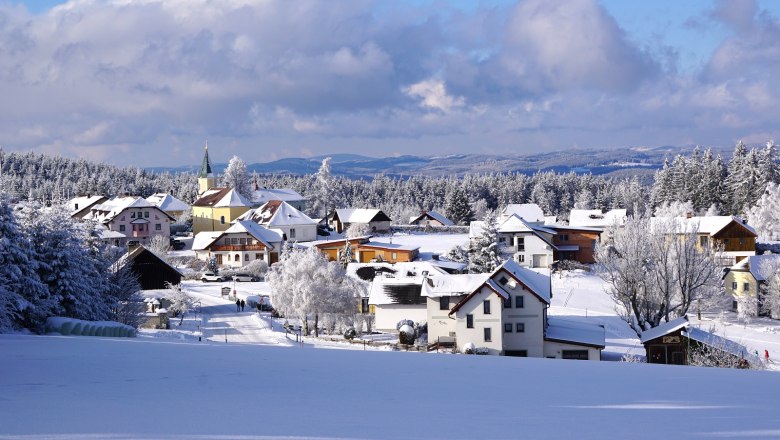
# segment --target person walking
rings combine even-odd
[[[241,311],[241,300],[238,299],[236,300],[237,312],[239,312]]]
[[[769,363],[770,358],[769,357],[769,353],[767,349],[765,349],[764,353],[765,363]]]
[[[245,307],[246,304],[244,299],[241,299],[240,303],[240,307],[242,312],[244,311]]]

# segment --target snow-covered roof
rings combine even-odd
[[[524,232],[531,232],[533,229],[528,222],[516,214],[512,214],[498,226],[498,231],[503,233]]]
[[[347,208],[343,209],[337,209],[336,214],[342,223],[369,223],[374,220],[375,217],[381,213],[384,214],[381,210],[377,209],[353,208]]]
[[[706,331],[700,329],[695,327],[690,327],[682,331],[682,335],[694,340],[738,357],[744,358],[753,363],[757,364],[761,361],[757,356],[753,355],[746,347],[736,342]]]
[[[187,211],[191,208],[188,204],[167,193],[156,193],[146,198],[147,201],[153,204],[162,210],[168,212]]]
[[[545,302],[549,304],[551,299],[551,294],[550,277],[539,273],[525,267],[520,266],[518,263],[511,259],[507,259],[504,263],[495,270],[490,278],[495,278],[495,275],[501,272],[502,270],[508,272],[525,285]]]
[[[389,243],[383,242],[370,241],[361,244],[361,247],[370,247],[384,249],[393,250],[414,251],[420,248],[417,246],[405,245]]]
[[[444,274],[428,277],[422,285],[422,295],[429,297],[456,296],[467,295],[476,289],[488,279],[489,274]]]
[[[767,255],[758,255],[745,258],[730,268],[733,270],[749,270],[750,272],[757,281],[766,281],[772,274],[773,269],[780,269],[780,254],[771,254]]]
[[[424,211],[419,215],[415,217],[410,217],[410,223],[414,223],[420,220],[425,217],[430,217],[430,218],[439,222],[445,226],[451,226],[455,224],[452,221],[442,214],[435,211]]]
[[[535,223],[544,223],[545,217],[541,208],[536,204],[508,204],[502,212],[502,217],[509,217],[513,215],[516,215],[528,222]]]
[[[125,210],[131,208],[158,208],[146,200],[140,197],[130,196],[123,196],[121,197],[115,197],[96,205],[92,206],[90,213],[85,217],[95,219],[104,222],[108,222]],[[167,216],[167,213],[162,212]]]
[[[251,207],[252,203],[232,188],[211,188],[203,193],[200,198],[193,203],[193,206],[206,207]]]
[[[69,208],[70,206],[71,211],[71,215],[78,213],[105,199],[105,196],[81,196],[71,199],[68,203]]]
[[[579,344],[603,348],[605,347],[605,330],[603,326],[581,322],[570,318],[549,316],[547,320],[548,325],[546,330],[545,339],[576,344]]]
[[[434,266],[447,270],[459,271],[463,271],[468,265],[465,263],[458,262],[446,260],[427,259],[423,260]]]
[[[621,225],[625,223],[627,216],[627,209],[615,209],[602,213],[601,209],[573,209],[570,211],[569,222],[569,226],[605,228],[614,224]]]
[[[274,243],[280,243],[284,240],[281,232],[277,230],[268,229],[252,221],[238,221],[225,231],[224,231],[222,235],[232,233],[247,233],[251,235],[270,249],[274,249]]]
[[[424,308],[424,301],[421,296],[422,285],[424,278],[420,276],[416,277],[390,278],[390,277],[377,276],[371,283],[369,294],[369,304],[378,305],[400,304],[413,305],[422,305]]]
[[[236,219],[239,220],[249,220],[265,226],[273,227],[308,225],[317,225],[316,221],[312,219],[302,212],[286,202],[277,200],[272,200],[257,208],[248,211]]]
[[[284,188],[280,189],[260,188],[253,191],[250,196],[251,200],[254,204],[264,204],[270,201],[275,200],[283,201],[287,202],[304,200],[305,198],[295,191],[291,189]]]
[[[640,339],[642,343],[655,339],[659,337],[676,331],[689,325],[688,320],[686,316],[683,316],[668,322],[663,323],[642,333]]]
[[[756,236],[758,235],[755,229],[740,218],[735,216],[706,216],[702,217],[693,217],[689,218],[683,217],[651,217],[651,227],[655,227],[665,222],[673,222],[678,234],[690,233],[697,229],[699,233],[713,236],[717,234],[732,223],[736,223],[740,225]]]
[[[484,229],[485,221],[471,221],[469,225],[469,238],[477,238],[483,233]]]
[[[199,233],[194,236],[193,241],[192,250],[196,251],[200,250],[204,250],[210,245],[221,235],[222,235],[222,231],[204,231]]]

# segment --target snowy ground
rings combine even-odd
[[[338,351],[239,344],[171,343],[142,339],[0,335],[0,439],[127,439],[176,438],[180,439],[355,438],[378,439],[418,438],[482,439],[503,438],[558,439],[574,436],[579,439],[629,438],[635,439],[682,438],[780,438],[780,424],[776,404],[780,381],[775,373],[740,370],[481,356],[430,355],[411,353]]]

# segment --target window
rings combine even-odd
[[[369,313],[370,311],[369,302],[369,298],[361,298],[361,313]]]
[[[709,243],[709,237],[704,235],[703,235],[699,237],[700,245],[700,246],[704,248],[704,247],[708,247]]]
[[[569,238],[568,234],[560,234],[560,236],[559,236],[561,241],[568,241],[569,239]]]
[[[449,310],[449,301],[450,297],[448,296],[441,296],[439,302],[440,302],[439,306],[440,310]]]
[[[289,237],[292,239],[292,238],[296,238],[296,230],[293,228],[290,229]]]
[[[149,218],[149,211],[145,211],[144,214],[144,218]]]
[[[124,226],[126,225],[119,225],[119,230],[120,232],[124,232],[126,227]]]
[[[485,300],[483,303],[483,313],[487,315],[491,313],[490,300]]]
[[[504,276],[503,276],[499,279],[499,283],[503,286],[508,282],[508,279]]]
[[[524,296],[520,295],[516,296],[515,297],[515,308],[524,308]]]
[[[562,359],[584,360],[588,360],[588,350],[562,350]]]
[[[220,218],[220,222],[221,224],[225,224],[225,216],[221,216]]]
[[[512,304],[512,300],[511,296],[508,296],[507,298],[502,301],[503,305],[503,308],[511,308]]]
[[[517,250],[520,251],[524,251],[525,249],[524,241],[524,237],[518,237],[516,240],[517,245]]]
[[[739,244],[741,245],[745,245],[746,241],[746,239],[744,238],[739,238]]]
[[[391,255],[391,259],[393,260],[397,260],[397,254],[396,252],[392,252]]]
[[[241,257],[240,254],[236,254],[235,257],[235,262],[239,262],[241,261]]]
[[[155,224],[155,230],[157,231],[161,231],[161,224]]]
[[[498,240],[499,242],[500,243],[505,243],[506,240],[505,237],[501,236],[501,238],[500,236]]]
[[[744,282],[743,285],[743,291],[750,291],[750,283],[748,282]]]
[[[522,263],[526,262],[525,261],[525,255],[521,254],[519,255],[517,255],[517,262]]]
[[[249,261],[249,254],[245,254],[244,259],[244,261]]]
[[[519,322],[517,323],[516,324],[516,332],[521,333],[522,333],[525,331],[525,327],[524,323],[520,322]]]
[[[262,259],[262,254],[258,253],[255,254],[255,259],[257,260]]]
[[[134,218],[136,217],[135,212],[131,212],[131,218],[135,219]]]
[[[467,314],[466,317],[466,327],[469,328],[474,328],[473,321],[473,315],[471,314]]]
[[[240,245],[246,245],[247,243],[247,242],[246,238],[240,238],[239,241]]]
[[[504,324],[504,332],[507,333],[511,333],[512,331],[512,325],[511,323],[508,323]]]
[[[233,238],[232,237],[231,242],[233,245],[237,245],[239,243],[239,239],[237,238]]]
[[[484,341],[487,342],[491,342],[492,340],[491,328],[484,328]]]
[[[230,262],[231,260],[231,255],[229,254],[227,254],[227,261]]]
[[[735,281],[736,282],[732,282],[732,290],[735,291],[736,291],[738,287],[738,283]]]

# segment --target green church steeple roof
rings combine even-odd
[[[208,152],[208,146],[207,141],[205,147],[205,152],[201,167],[200,169],[199,176],[201,178],[213,177],[213,175],[209,159]]]

